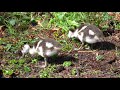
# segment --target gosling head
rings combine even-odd
[[[78,29],[75,30],[71,29],[70,29],[68,33],[68,38],[73,38],[73,37],[77,38],[78,36]]]
[[[21,54],[22,52],[22,56],[24,56],[24,54],[28,53],[30,48],[31,47],[27,44],[26,44],[22,47]]]

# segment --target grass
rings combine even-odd
[[[29,61],[30,59],[32,64],[36,64],[38,61],[38,59],[31,59],[30,57],[28,58],[18,59],[16,54],[14,53],[17,52],[24,44],[25,43],[29,43],[31,44],[35,42],[36,40],[36,38],[30,38],[32,37],[31,35],[35,36],[38,35],[41,30],[53,30],[54,28],[58,28],[58,32],[55,32],[53,37],[61,43],[63,47],[62,52],[66,52],[70,51],[74,48],[73,43],[70,43],[68,38],[67,35],[68,32],[70,28],[74,28],[79,26],[82,22],[87,23],[92,23],[98,26],[102,24],[103,25],[102,27],[104,31],[107,27],[106,21],[112,20],[115,18],[111,16],[106,12],[5,12],[4,14],[0,16],[0,26],[5,25],[6,27],[5,31],[2,31],[7,35],[3,38],[0,38],[0,44],[3,45],[4,45],[4,50],[5,54],[3,57],[3,59],[9,64],[2,67],[5,75],[10,75],[17,70],[22,70],[22,72],[22,73],[27,72],[25,73],[31,72],[31,69],[26,61],[29,59]],[[41,70],[39,74],[40,78],[52,77],[50,75],[50,73],[54,71],[54,65],[50,65],[50,66],[46,68]],[[67,61],[63,63],[64,68],[65,67],[69,67],[72,63]],[[38,22],[38,25],[34,27],[37,30],[34,30],[30,27],[33,27],[33,22]],[[118,23],[116,26],[116,29],[120,29],[120,25]],[[99,56],[95,58],[98,60],[102,59],[101,58],[101,56]],[[73,74],[75,74],[75,70],[73,68],[72,73]],[[78,42],[72,41],[74,42],[79,45],[81,44]],[[74,57],[78,57],[77,53]],[[61,33],[61,35],[59,35],[59,30]],[[22,69],[21,68],[22,66]]]

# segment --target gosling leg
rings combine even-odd
[[[84,44],[85,44],[83,41],[79,49],[79,50],[84,48]]]
[[[47,67],[47,58],[44,58],[45,64],[42,66],[40,67],[43,68]]]

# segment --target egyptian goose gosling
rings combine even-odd
[[[37,42],[36,43],[36,44],[32,46],[32,48],[30,48],[30,46],[27,44],[24,45],[22,51],[21,49],[22,55],[23,56],[27,53],[29,53],[31,55],[37,54],[43,57],[45,62],[45,63],[46,64],[41,67],[44,68],[47,66],[47,61],[48,57],[50,57],[58,53],[62,48],[61,44],[54,40],[54,39],[47,38],[45,39],[41,39]]]
[[[73,31],[71,30],[69,31],[68,36],[69,38],[73,38],[74,37],[80,40],[82,43],[79,49],[83,48],[83,46],[85,42],[89,44],[93,44],[94,43],[102,41],[101,40],[104,36],[102,31],[94,25],[90,24],[81,24],[81,26]]]

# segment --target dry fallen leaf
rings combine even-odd
[[[5,35],[5,31],[4,33],[5,29],[5,26],[3,25],[4,26],[0,26],[0,38],[4,37]]]
[[[3,50],[4,49],[2,45],[0,46],[0,50]]]
[[[37,30],[37,28],[35,27],[30,28],[33,30]]]
[[[115,13],[113,12],[109,12],[107,13],[111,16],[115,16]]]
[[[109,15],[114,17],[114,20],[116,20],[120,21],[120,13],[118,12],[108,12]]]
[[[41,20],[37,20],[38,25],[42,27],[44,27],[42,25],[42,21]]]
[[[55,27],[51,30],[56,31],[61,30],[61,28]]]
[[[118,13],[116,14],[114,19],[120,21],[120,14]]]
[[[35,38],[35,35],[31,34],[26,36],[28,37],[26,38],[33,39]]]

